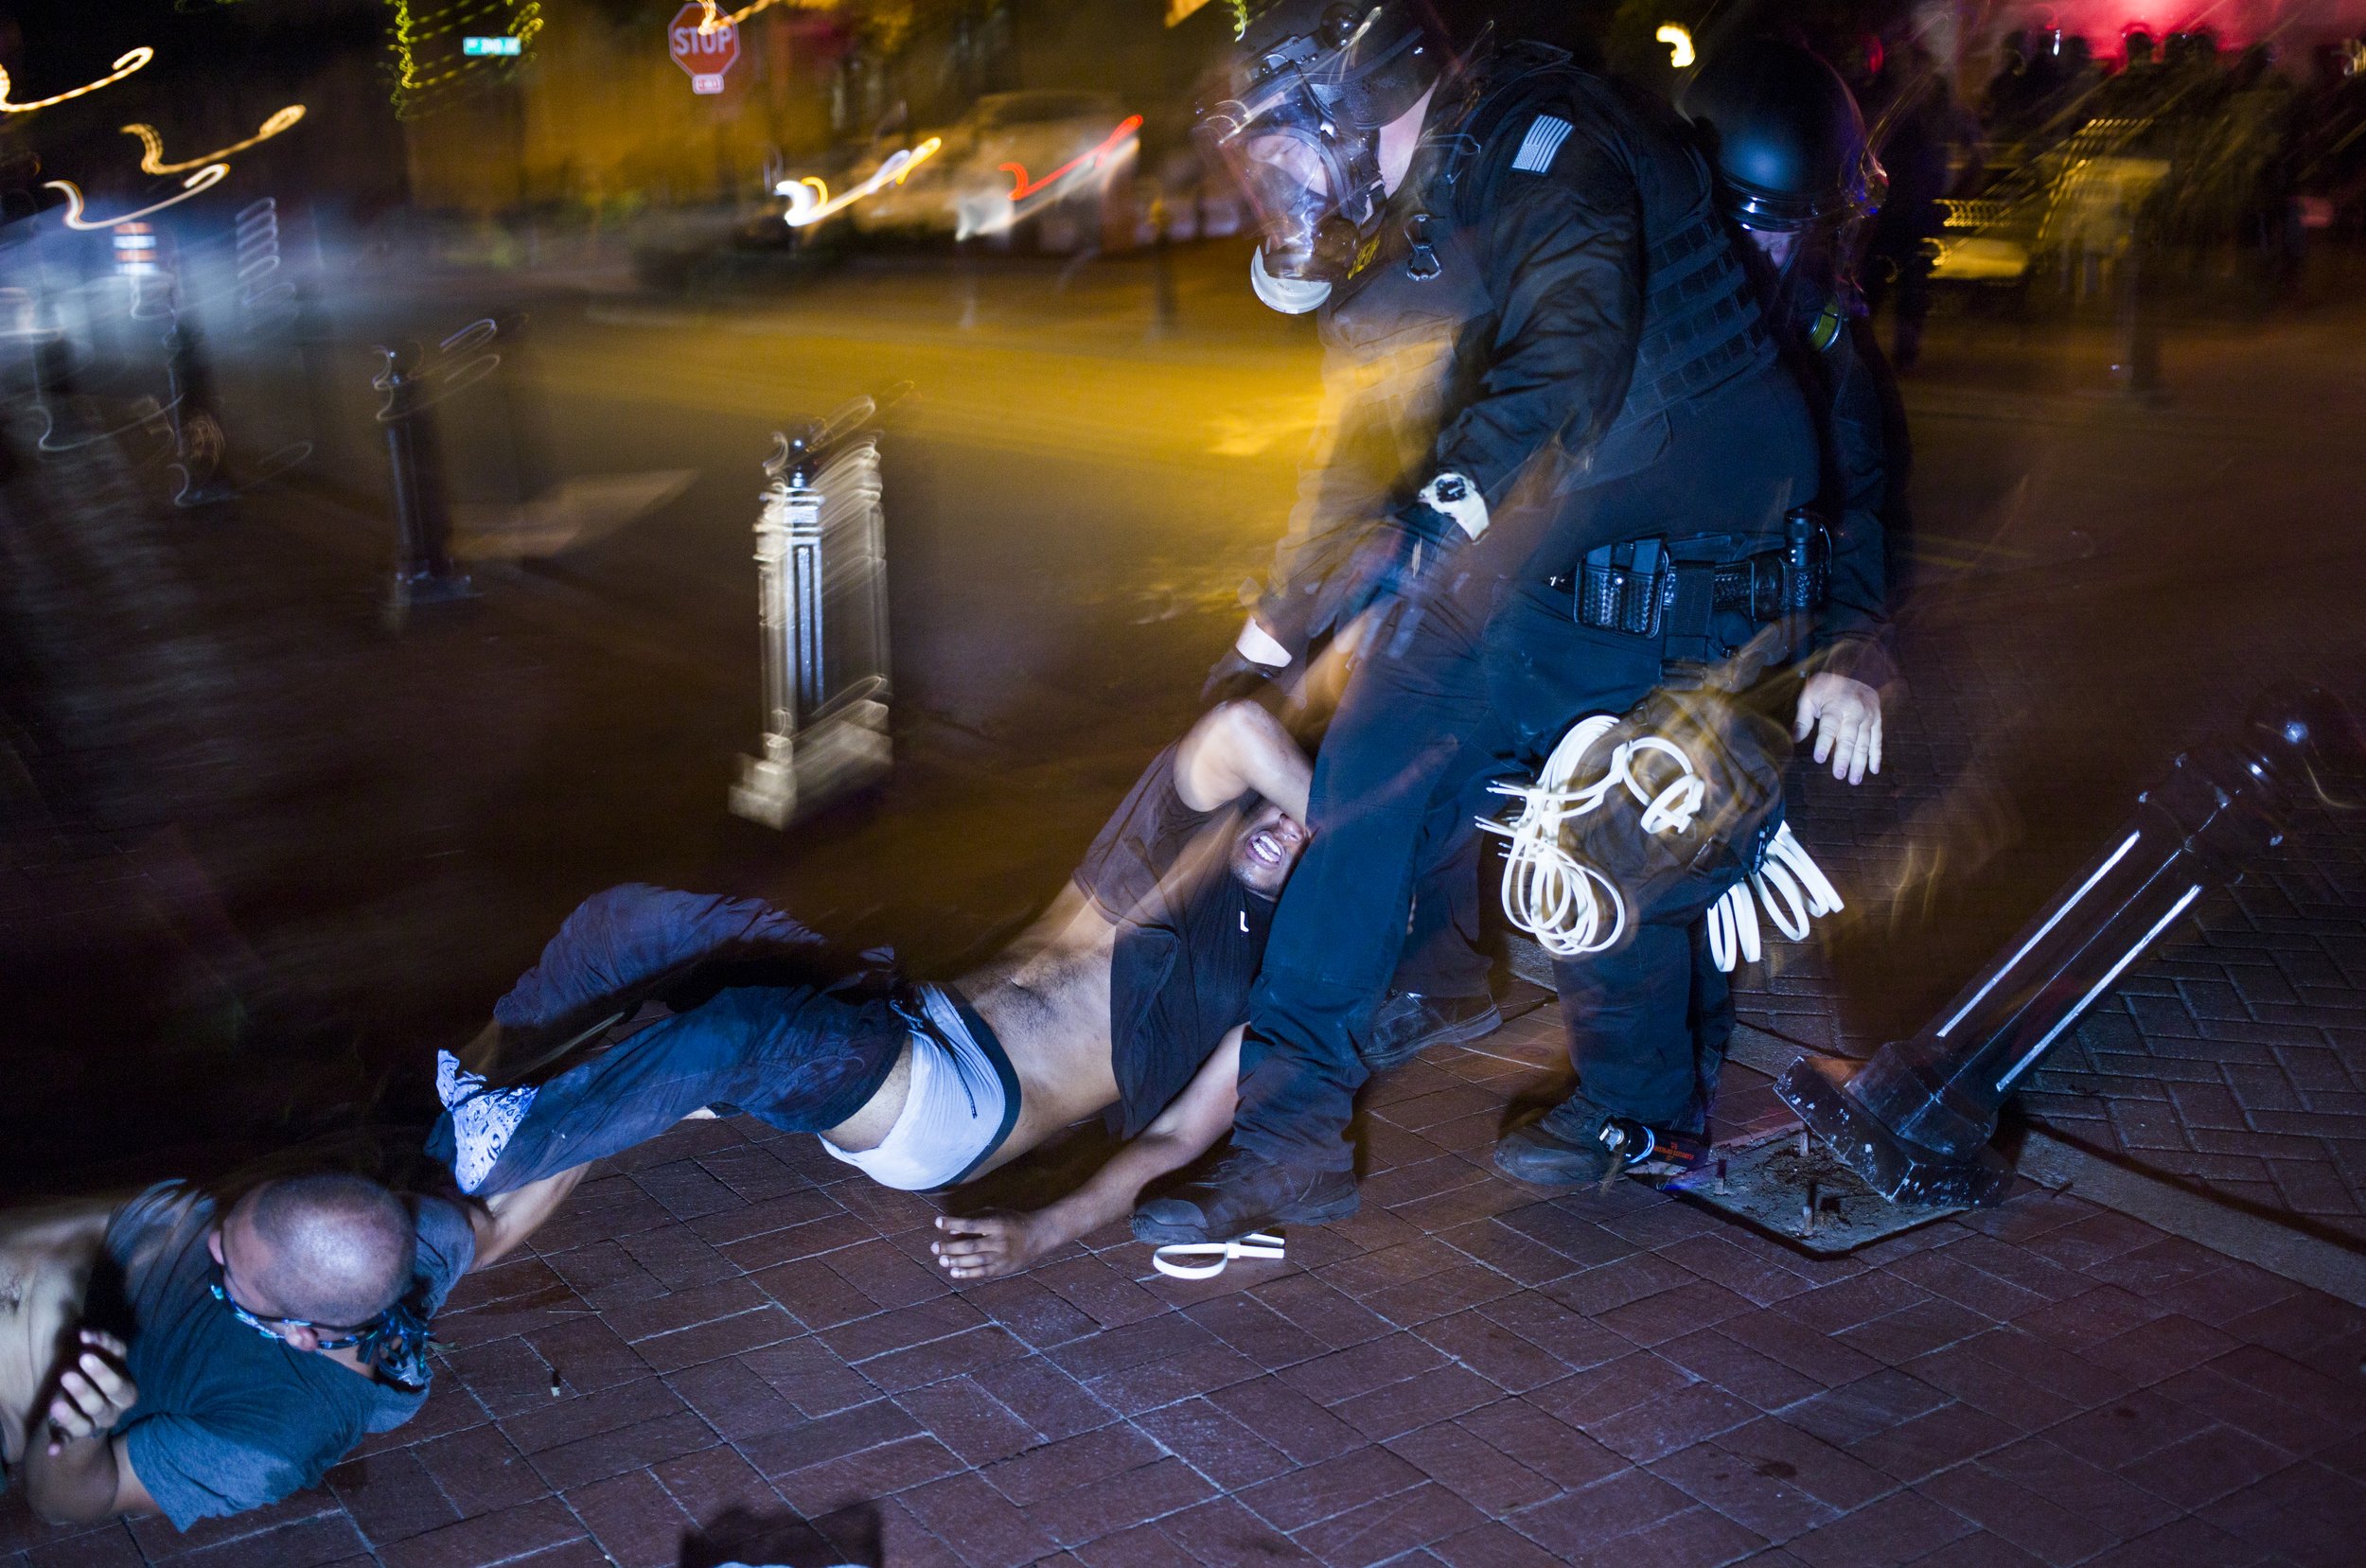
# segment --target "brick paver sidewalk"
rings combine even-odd
[[[2321,681],[2366,715],[2366,626],[2354,594],[2366,540],[2336,521],[2366,470],[2356,445],[2326,443],[2321,416],[2353,396],[2333,354],[2351,327],[2320,320],[2181,344],[2177,404],[2141,410],[2101,398],[1968,389],[1980,364],[1949,365],[1906,388],[1922,464],[1916,487],[1919,586],[1899,618],[1911,698],[1893,711],[1885,774],[1853,792],[1795,768],[1790,814],[1853,906],[1830,943],[1780,950],[1771,969],[1744,976],[1743,1016],[1824,1049],[1862,1055],[1919,1027],[2089,857],[2116,839],[2140,790],[2161,779],[2175,752],[2234,726],[2256,696],[2280,681]],[[2016,1108],[2060,1136],[2257,1214],[2354,1245],[2366,1236],[2366,784],[2335,780],[2335,795],[2300,811],[2286,843],[2229,890],[2202,898],[2031,1079]]]
[[[1530,1564],[2329,1564],[2352,1562],[2366,1518],[2366,1313],[2073,1199],[2029,1191],[1994,1212],[1928,1227],[1844,1260],[1810,1260],[1642,1186],[1554,1198],[1495,1177],[1486,1160],[1503,1103],[1560,1053],[1549,1007],[1480,1044],[1404,1067],[1371,1095],[1365,1211],[1350,1224],[1292,1235],[1290,1258],[1191,1285],[1152,1275],[1146,1249],[1114,1230],[1020,1278],[953,1290],[926,1259],[931,1203],[874,1188],[814,1148],[743,1119],[681,1128],[584,1186],[526,1256],[466,1283],[437,1330],[450,1344],[426,1413],[281,1508],[179,1536],[157,1521],[66,1534],[34,1526],[16,1498],[0,1505],[0,1564],[384,1564],[391,1568],[836,1561],[836,1549],[906,1565],[1385,1563],[1525,1568]],[[1734,1067],[1725,1109],[1747,1122],[1770,1114],[1765,1080]]]

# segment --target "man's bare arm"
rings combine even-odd
[[[58,1374],[55,1392],[27,1446],[25,1464],[27,1498],[36,1514],[52,1524],[91,1524],[123,1513],[154,1513],[158,1508],[129,1460],[126,1439],[113,1435],[114,1426],[137,1403],[138,1390],[123,1365],[125,1348],[119,1340],[93,1329],[79,1330],[74,1359]]]
[[[475,1272],[490,1267],[523,1243],[582,1179],[589,1164],[573,1167],[511,1191],[492,1195],[468,1210],[475,1240],[475,1254],[468,1272]]]
[[[985,1279],[1016,1273],[1059,1247],[1130,1213],[1144,1185],[1196,1159],[1229,1129],[1235,1110],[1242,1029],[1231,1031],[1175,1101],[1074,1192],[1037,1211],[957,1218],[942,1215],[935,1224],[948,1237],[930,1245],[940,1263],[955,1279]]]
[[[1243,700],[1221,704],[1201,717],[1179,744],[1174,763],[1176,789],[1186,804],[1195,811],[1212,811],[1250,791],[1276,804],[1299,822],[1306,822],[1313,765],[1276,715],[1255,702]]]

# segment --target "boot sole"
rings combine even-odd
[[[1392,1068],[1434,1047],[1460,1045],[1486,1037],[1502,1027],[1503,1019],[1499,1008],[1492,1004],[1486,1013],[1426,1035],[1412,1044],[1386,1054],[1374,1053],[1366,1057],[1367,1071],[1375,1073]]]
[[[1280,1225],[1330,1224],[1351,1217],[1360,1208],[1360,1193],[1351,1190],[1344,1197],[1321,1205],[1294,1207],[1278,1211],[1228,1236],[1212,1236],[1204,1225],[1161,1222],[1136,1211],[1129,1224],[1137,1241],[1155,1245],[1211,1243]]]
[[[1360,1192],[1351,1187],[1346,1196],[1319,1205],[1296,1207],[1277,1212],[1273,1217],[1274,1223],[1285,1224],[1318,1224],[1333,1223],[1352,1217],[1360,1209]]]
[[[1506,1177],[1530,1185],[1553,1188],[1578,1188],[1598,1184],[1606,1171],[1607,1166],[1598,1166],[1589,1172],[1565,1173],[1529,1166],[1524,1168],[1505,1157],[1505,1152],[1499,1145],[1491,1159],[1494,1169]]]

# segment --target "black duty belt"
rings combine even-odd
[[[1734,612],[1761,625],[1816,613],[1824,606],[1829,578],[1829,534],[1812,515],[1801,510],[1788,518],[1781,546],[1746,554],[1754,538],[1740,535],[1685,539],[1686,559],[1677,559],[1663,537],[1648,537],[1601,546],[1588,553],[1578,574],[1552,578],[1551,587],[1574,590],[1573,614],[1580,624],[1642,637],[1706,637],[1714,615]]]

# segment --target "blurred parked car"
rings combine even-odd
[[[789,221],[797,225],[802,210],[812,226],[844,218],[862,235],[908,234],[1008,245],[1023,229],[1044,250],[1069,251],[1099,243],[1111,220],[1112,194],[1130,195],[1141,121],[1110,94],[1087,92],[1038,91],[988,95],[950,126],[883,139],[849,166],[837,183],[813,177],[784,181],[780,192],[790,199]],[[1118,224],[1119,244],[1131,224]]]

